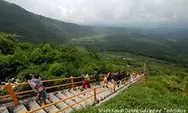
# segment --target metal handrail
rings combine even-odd
[[[84,94],[93,90],[94,89],[89,89],[91,90],[84,91],[75,95],[65,98],[63,98],[57,101],[53,102],[49,104],[47,104],[39,108],[29,111],[25,112],[26,113],[32,113],[40,110],[45,108],[56,104],[64,101],[69,99],[73,98],[82,94]]]
[[[69,106],[59,110],[60,111],[56,111],[57,113],[64,110],[69,108],[77,104],[81,103],[81,102],[86,100],[94,96],[96,100],[97,93],[98,94],[102,93],[108,90],[99,91],[101,92],[96,92],[96,89],[103,87],[104,86],[99,86],[97,87],[96,87],[92,89],[85,91],[82,92],[72,96],[65,98],[62,99],[51,103],[43,106],[39,108],[29,111],[25,112],[26,113],[32,113],[38,111],[42,109],[53,105],[69,99],[73,98],[82,94],[84,94],[88,92],[94,91],[94,94],[89,97],[87,97],[87,98],[75,103],[71,105],[69,105]],[[78,84],[82,82],[77,82],[71,81],[71,83],[63,84],[54,86],[46,87],[46,89],[50,89],[59,87],[73,85],[74,88],[74,84]],[[71,80],[81,78],[83,77],[72,77],[70,78],[59,79],[49,80],[44,80],[44,82],[48,82],[62,80],[64,80],[71,79],[69,80],[73,79]],[[27,91],[19,92],[15,93],[16,95],[28,93],[33,91],[34,90],[29,90]],[[4,95],[6,96],[0,96],[0,98],[4,97],[5,98],[9,97],[9,95]],[[115,83],[109,85],[114,85],[114,87],[116,86]],[[123,80],[126,78],[121,79]],[[115,92],[115,87],[114,90]],[[91,81],[93,81],[92,79]],[[22,84],[24,84],[23,82]]]
[[[95,95],[92,95],[78,102],[75,102],[75,103],[68,106],[55,112],[56,113],[58,113],[67,109],[71,107],[84,101],[89,99],[90,98],[91,98]]]
[[[74,79],[72,80],[83,78],[81,77],[71,77],[73,78],[69,77],[71,78],[65,78],[55,79],[49,80],[45,80],[41,81],[44,83],[45,82],[50,82],[64,80],[69,80]],[[72,82],[65,84],[64,84],[53,86],[46,87],[46,89],[58,88],[59,87],[66,86],[74,84],[78,84],[82,82],[76,82],[70,83]],[[26,90],[28,91],[15,92],[16,95],[19,95],[33,92],[33,90]],[[10,84],[11,86],[16,85],[26,85],[30,83],[27,82],[22,82],[24,83]],[[7,98],[11,96],[9,95],[2,95],[4,96],[0,96],[0,99]],[[5,85],[2,86],[2,84],[0,87],[4,88]]]
[[[93,90],[101,88],[104,86],[100,86],[96,87],[92,89],[85,91],[82,92],[72,96],[65,98],[62,99],[51,103],[43,106],[39,108],[37,108],[33,110],[25,112],[26,113],[32,113],[40,110],[45,108],[56,104],[69,99],[73,98],[82,94],[84,94],[88,92],[95,91]],[[73,103],[75,104],[68,105],[68,106],[57,111],[54,113],[58,113],[67,109],[84,101],[90,99],[88,98],[92,98],[92,97],[97,95],[98,94],[108,91],[109,90],[105,90],[98,92],[94,92],[97,94],[94,94],[86,98],[81,100],[81,101]],[[115,84],[110,84],[112,85],[116,84],[114,83]]]
[[[48,82],[58,81],[63,80],[70,80],[72,78],[61,78],[59,79],[46,80],[42,80],[43,83]],[[30,83],[27,82],[24,82],[20,83],[15,83],[10,85],[14,86],[15,84],[15,86],[22,85],[26,85]],[[74,79],[78,79],[83,77],[71,77]],[[0,89],[2,87],[3,89],[4,85],[0,85]]]

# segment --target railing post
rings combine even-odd
[[[72,76],[70,77],[71,81],[72,89],[74,89],[74,80]]]
[[[113,86],[114,93],[116,90],[115,91],[116,86],[116,82],[114,82],[114,88]]]
[[[18,99],[13,89],[12,88],[11,84],[9,83],[5,85],[5,87],[7,90],[7,91],[12,99],[15,105],[17,105],[19,103],[18,100]]]
[[[95,103],[97,101],[96,92],[96,86],[94,89],[94,97]]]

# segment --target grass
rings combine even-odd
[[[182,111],[180,112],[184,113],[188,112],[188,95],[187,97],[188,91],[187,89],[188,85],[188,79],[187,69],[179,67],[173,66],[170,64],[160,63],[151,61],[148,64],[148,68],[149,72],[147,78],[146,76],[146,81],[141,81],[133,85],[119,94],[118,95],[97,107],[91,106],[81,110],[75,112],[78,113],[106,113],[119,112],[124,113],[128,112],[127,110],[161,110],[161,113],[171,112],[172,113],[177,112],[177,110]],[[135,63],[132,63],[133,67],[134,67]],[[131,113],[136,113],[136,111],[134,112],[132,111]],[[139,113],[142,111],[138,112]]]
[[[79,111],[75,111],[78,113],[96,113],[101,112],[101,113],[105,112],[109,113],[113,111],[111,110],[120,110],[119,112],[127,110],[136,109],[142,110],[147,109],[153,110],[151,109],[159,110],[163,110],[163,112],[167,111],[164,109],[179,109],[188,111],[188,97],[184,97],[181,93],[175,92],[177,93],[172,93],[167,90],[157,81],[153,80],[145,84],[142,83],[144,82],[140,82],[123,91],[123,92],[119,94],[115,97],[97,107],[89,107]],[[106,110],[107,111],[102,111],[102,110]]]

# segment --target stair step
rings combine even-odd
[[[94,91],[93,90],[88,92],[85,92],[87,93],[83,94],[84,98],[86,98],[90,97],[92,98],[87,99],[89,100],[93,103],[91,103],[92,106],[95,101],[94,98]],[[84,91],[88,91],[86,90],[85,90]],[[89,90],[90,90],[90,89],[89,88]],[[91,97],[91,96],[92,96],[92,97]]]
[[[84,94],[83,95],[88,97],[94,94],[94,92],[92,91],[88,92],[87,92]],[[86,91],[88,90],[84,90],[84,92]]]
[[[56,106],[52,105],[53,106],[50,106],[46,108],[43,109],[48,113],[53,113],[59,110]],[[45,102],[50,103],[50,101],[48,100]]]
[[[97,93],[102,91],[107,90],[107,91],[97,94],[97,97],[99,101],[103,100],[104,99],[112,93],[110,89],[106,88],[97,88],[96,93],[97,91]]]
[[[34,110],[32,109],[40,108],[40,106],[36,101],[33,101],[29,102],[28,106],[29,104],[29,110]],[[42,109],[36,112],[34,113],[47,113]]]
[[[92,98],[85,100],[86,105],[93,105],[94,101],[94,99],[90,99]],[[75,90],[71,89],[70,92],[73,94],[77,94],[81,93],[81,90]],[[79,95],[78,98],[80,98],[82,100],[86,98],[88,98],[83,94]]]
[[[68,107],[68,105],[64,102],[63,101],[61,102],[56,104],[57,108],[62,109],[66,107]],[[52,93],[49,100],[53,102],[60,100],[61,99],[59,99],[54,95]],[[62,112],[68,113],[74,110],[71,108],[69,108],[65,110]]]
[[[0,113],[9,113],[8,109],[6,108],[8,107],[0,107]]]
[[[13,110],[13,113],[22,113],[28,111],[24,105],[23,104],[19,104],[21,105],[17,105]]]
[[[78,109],[83,108],[88,105],[93,105],[95,101],[94,98],[94,96],[89,99],[85,100],[84,101],[85,98],[89,97],[94,94],[93,90],[89,91],[91,92],[86,92],[85,94],[81,94],[81,95],[74,97],[71,99],[66,100],[59,103],[40,110],[40,111],[34,113],[53,113],[61,109],[65,108],[82,100],[83,100],[82,102],[71,107],[63,111],[62,113],[69,113],[73,111],[74,109]],[[9,113],[9,111],[15,113],[21,113],[26,112],[26,111],[35,109],[40,107],[40,106],[36,101],[32,101],[28,102],[24,101],[23,103],[28,103],[26,104],[21,104],[15,107],[14,107],[12,111],[6,107],[0,107],[0,113]],[[76,95],[82,92],[78,87],[75,87],[75,90],[71,89],[72,90],[64,90],[60,92],[53,93],[47,101],[47,103],[49,103],[57,101],[61,99],[66,98],[71,96]],[[114,87],[113,83],[110,83],[109,81],[108,87],[110,88],[103,87],[105,88],[97,88],[96,91],[97,93],[102,91],[106,90],[106,91],[99,94],[97,94],[97,99],[100,101],[106,98],[113,93],[113,89]],[[116,85],[116,91],[125,86],[125,87],[126,87],[132,84],[137,81],[133,81],[132,83],[126,85],[120,83],[120,87],[117,87]],[[102,84],[103,86],[103,82],[101,82],[101,85],[97,85],[91,87],[101,87]],[[92,88],[88,89],[88,88],[83,91],[91,90],[90,89]]]
[[[120,84],[118,88],[116,85],[116,90],[118,90],[124,86],[123,84]]]
[[[67,97],[75,95],[73,94],[68,91],[64,93]],[[83,100],[80,104],[79,102],[80,107],[82,108],[86,106],[86,104]],[[78,102],[82,100],[76,96],[77,97],[72,98],[73,101]]]
[[[56,95],[59,99],[66,98],[68,97],[66,96],[60,92],[59,91]],[[75,103],[73,100],[69,99],[67,100],[64,101],[64,102],[69,105],[71,105]],[[71,107],[77,109],[80,108],[80,105],[75,105]]]

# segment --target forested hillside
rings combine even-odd
[[[51,42],[49,43],[75,45],[87,47],[93,47],[98,49],[102,51],[128,52],[140,55],[157,58],[163,60],[176,64],[183,66],[188,66],[188,39],[187,29],[185,28],[179,29],[181,28],[171,28],[141,29],[135,29],[115,27],[101,27],[83,26],[71,23],[68,23],[61,21],[45,17],[29,12],[22,8],[14,4],[9,3],[3,0],[0,0],[0,32],[13,33],[17,34],[18,39],[23,41],[27,41],[40,43]]]
[[[18,40],[17,41],[16,35],[7,34],[3,33],[0,33],[0,79],[3,80],[13,77],[18,78],[21,80],[24,80],[24,76],[32,72],[39,73],[42,77],[42,79],[46,79],[64,77],[69,77],[70,75],[74,76],[78,76],[85,72],[87,72],[91,74],[96,70],[100,73],[105,73],[109,71],[115,71],[119,69],[125,69],[125,64],[128,64],[128,60],[121,61],[116,62],[118,61],[112,56],[99,55],[99,54],[96,49],[90,48],[81,48],[76,46],[58,45],[46,43],[44,44],[37,44],[26,42],[22,42]],[[108,59],[106,58],[110,58],[110,60]]]
[[[3,32],[11,33],[15,33],[20,36],[20,39],[28,41],[37,42],[47,42],[52,41],[59,44],[61,43],[65,43],[69,38],[76,37],[91,35],[94,33],[93,28],[88,26],[81,26],[76,24],[68,23],[61,21],[49,18],[42,16],[29,12],[22,8],[14,4],[6,2],[7,1],[1,0],[0,1],[0,31]]]
[[[131,58],[135,60],[131,62],[130,63],[130,67],[132,70],[136,70],[143,64],[142,60],[147,60],[147,72],[145,76],[146,78],[139,81],[135,84],[124,90],[120,93],[114,97],[102,103],[98,106],[90,107],[74,112],[77,113],[87,113],[85,112],[94,113],[99,113],[97,112],[105,113],[105,112],[109,113],[113,112],[128,113],[145,113],[149,112],[153,113],[157,112],[166,113],[172,112],[170,113],[187,113],[188,109],[188,73],[188,69],[186,68],[180,67],[166,63],[167,62],[162,62],[153,58],[150,58],[137,55],[131,55]],[[125,53],[116,53],[116,55],[118,54],[122,55]]]
[[[125,52],[129,52],[134,54],[141,55],[149,57],[156,58],[170,62],[176,64],[183,66],[187,66],[188,64],[188,58],[187,60],[188,54],[188,47],[187,43],[188,43],[187,37],[181,38],[155,38],[145,35],[143,35],[139,33],[133,33],[129,32],[129,34],[108,34],[98,35],[87,37],[85,37],[77,39],[75,38],[71,41],[73,44],[85,46],[94,47],[98,48],[103,51]]]
[[[132,54],[123,52],[107,53],[100,53],[96,50],[92,48],[83,48],[75,46],[71,46],[50,44],[37,44],[26,42],[21,42],[16,39],[16,35],[0,33],[0,79],[5,81],[5,78],[9,78],[14,77],[24,81],[24,77],[28,74],[32,72],[37,73],[44,79],[61,78],[73,76],[80,76],[82,73],[87,72],[92,76],[92,75],[96,69],[99,73],[106,73],[109,71],[113,72],[119,70],[125,70],[127,73],[136,72],[143,70],[143,64],[147,59],[147,70],[146,79],[141,81],[127,89],[105,103],[97,107],[91,107],[75,112],[82,113],[88,112],[91,113],[95,113],[101,110],[112,110],[112,108],[118,110],[126,110],[137,109],[141,110],[150,109],[156,109],[163,110],[164,112],[168,109],[180,110],[187,111],[188,99],[187,97],[188,93],[188,79],[187,75],[188,69],[186,68],[176,66],[171,63],[164,62],[164,61]],[[6,94],[6,91],[0,90],[0,95]],[[14,90],[22,90],[27,87],[20,87]]]

